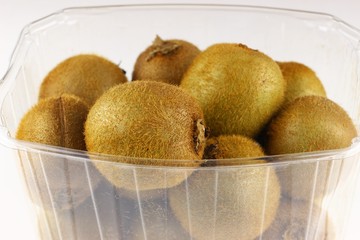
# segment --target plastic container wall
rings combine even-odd
[[[102,157],[82,152],[14,140],[16,129],[23,115],[37,102],[39,87],[46,74],[61,60],[79,53],[96,53],[120,64],[130,77],[136,57],[158,35],[165,39],[172,38],[186,39],[203,49],[216,42],[238,42],[259,50],[279,61],[298,61],[312,67],[323,82],[329,98],[344,107],[358,127],[360,121],[359,76],[360,70],[359,55],[359,31],[331,16],[325,14],[240,6],[198,5],[150,5],[146,6],[118,6],[68,9],[48,16],[27,26],[23,31],[7,72],[0,87],[1,125],[0,142],[18,153],[17,161],[38,218],[39,232],[43,239],[217,239],[279,239],[285,235],[304,239],[344,239],[353,199],[352,195],[358,181],[360,149],[359,143],[355,138],[353,146],[347,149],[317,153],[285,155],[266,158],[267,163],[245,166],[234,164],[224,167],[185,168],[140,166],[129,164],[113,164]],[[111,165],[120,172],[129,176],[133,189],[116,189],[97,170],[94,163],[101,165]],[[183,176],[184,181],[176,187],[144,191],[138,191],[146,179],[154,174],[164,177],[159,186],[167,186],[167,179],[172,176]],[[244,183],[252,183],[249,189]]]

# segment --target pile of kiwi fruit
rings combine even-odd
[[[276,61],[266,54],[241,43],[215,43],[202,50],[193,43],[180,39],[164,39],[157,35],[152,43],[139,52],[130,79],[120,67],[104,57],[96,54],[80,54],[69,57],[58,64],[44,77],[40,87],[39,102],[26,113],[19,125],[16,139],[84,151],[98,174],[100,181],[105,181],[133,201],[145,200],[148,207],[156,202],[159,214],[153,209],[147,210],[149,214],[161,216],[166,211],[170,211],[181,234],[197,240],[208,239],[303,239],[309,232],[311,216],[323,213],[321,207],[324,194],[329,190],[326,181],[329,176],[329,162],[320,163],[312,161],[291,163],[290,159],[311,152],[348,148],[357,135],[357,131],[350,117],[342,107],[327,97],[325,88],[313,69],[302,63],[291,60],[287,62]],[[42,166],[48,174],[46,181],[40,177],[39,185],[43,185],[63,171],[72,166],[62,161],[43,161]],[[135,239],[160,239],[162,235],[148,225],[151,230],[148,236],[138,220],[133,228]],[[72,199],[71,206],[63,206],[60,210],[88,204],[87,195],[77,199]],[[276,165],[276,159],[289,153],[286,166]],[[60,184],[55,191],[73,189],[74,185]],[[320,229],[321,239],[325,239],[327,229]],[[312,224],[324,226],[314,218]],[[285,214],[291,211],[295,213],[293,217]],[[319,184],[314,185],[314,176]],[[158,202],[167,202],[164,207]],[[179,239],[172,235],[170,239]],[[313,210],[313,215],[306,210]],[[40,161],[34,157],[33,162]]]

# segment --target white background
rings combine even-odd
[[[10,60],[11,55],[22,29],[25,25],[58,10],[69,7],[78,6],[108,5],[132,3],[172,3],[181,1],[158,1],[154,0],[150,1],[125,0],[119,1],[101,0],[50,0],[0,0],[0,79],[5,74]],[[22,185],[13,160],[13,153],[0,144],[0,239],[25,239],[30,240],[37,239],[36,234],[36,223],[31,219],[32,210],[28,204],[26,197],[25,190]],[[360,0],[256,0],[223,0],[209,1],[197,1],[197,3],[210,3],[252,5],[267,6],[311,11],[322,12],[334,15],[354,26],[360,29]],[[357,203],[354,207],[353,215],[349,223],[351,231],[347,239],[351,240],[360,239],[360,229],[358,226],[360,219],[360,197],[357,198]],[[354,189],[359,196],[360,189]],[[196,1],[186,1],[193,4]]]

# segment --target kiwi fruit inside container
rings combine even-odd
[[[78,7],[61,10],[34,22],[24,28],[0,87],[0,143],[14,151],[13,158],[6,161],[16,161],[20,171],[37,219],[40,239],[264,239],[292,237],[292,239],[345,239],[350,234],[347,230],[359,172],[360,148],[357,130],[360,122],[359,74],[359,46],[360,32],[342,21],[328,14],[270,8],[229,5],[137,5]],[[346,120],[339,120],[340,124],[350,119],[355,126],[345,141],[347,145],[337,149],[330,148],[312,149],[302,152],[273,152],[270,156],[266,140],[275,138],[271,121],[247,136],[255,138],[263,147],[263,155],[230,158],[205,159],[201,157],[206,152],[205,139],[209,133],[206,124],[211,121],[201,112],[197,103],[188,110],[186,87],[168,85],[180,96],[184,108],[170,113],[154,105],[141,107],[156,108],[164,120],[148,120],[149,125],[137,131],[150,141],[157,135],[173,134],[171,125],[162,133],[149,131],[156,122],[167,122],[175,116],[190,116],[178,132],[187,135],[186,143],[178,148],[172,144],[169,157],[161,158],[150,152],[144,157],[128,154],[136,151],[127,150],[126,155],[117,156],[111,144],[106,147],[112,151],[73,149],[62,143],[71,141],[64,132],[55,134],[61,141],[55,146],[43,142],[37,143],[30,140],[17,138],[18,127],[24,116],[39,100],[40,88],[47,74],[60,63],[73,56],[91,53],[108,60],[122,85],[130,84],[134,66],[139,55],[157,35],[165,40],[176,39],[190,42],[200,50],[195,59],[199,63],[206,49],[217,43],[235,43],[272,58],[271,65],[278,76],[282,71],[275,63],[298,62],[312,69],[320,80],[326,93],[326,98],[340,106],[347,115]],[[134,79],[136,84],[144,86],[156,85],[152,93],[161,99],[166,83],[149,83],[140,79]],[[222,74],[225,68],[220,66],[224,59],[219,57],[213,61],[217,63],[217,73],[205,67],[206,77]],[[100,105],[92,96],[85,104],[102,109],[110,105]],[[60,111],[51,119],[60,121],[62,127],[68,118]],[[119,111],[97,116],[97,120],[108,121]],[[311,118],[312,126],[326,124],[319,115]],[[287,103],[271,111],[274,116],[290,107]],[[142,110],[126,107],[130,102],[124,104],[128,114],[141,114]],[[107,89],[96,92],[96,99],[106,99]],[[304,129],[298,138],[305,139],[313,129]],[[112,139],[114,129],[97,136]],[[334,143],[336,135],[327,137],[320,143]],[[221,107],[215,115],[226,116],[226,107]],[[214,93],[223,92],[222,84],[214,85]],[[125,126],[140,119],[129,115]],[[39,126],[40,118],[36,117],[31,120],[34,126]],[[78,95],[88,92],[91,86],[83,87]],[[138,143],[133,149],[146,149],[142,143]],[[209,148],[216,153],[218,145],[214,144]],[[160,143],[164,148],[169,146],[169,141]],[[109,79],[107,88],[112,88],[113,81]],[[216,137],[224,134],[215,129]],[[140,95],[135,101],[141,101],[144,96]],[[242,91],[231,89],[232,94]],[[323,113],[330,110],[323,107]],[[190,148],[195,154],[188,154]],[[290,213],[284,218],[284,212]],[[220,100],[220,96],[212,98]]]

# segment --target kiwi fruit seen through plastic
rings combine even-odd
[[[141,215],[136,212],[133,216],[130,221],[130,227],[129,227],[131,234],[130,240],[160,240],[164,239],[169,240],[187,240],[191,239],[191,237],[186,230],[182,228],[182,227],[166,204],[167,199],[163,199],[156,201],[140,201],[141,209]]]
[[[323,85],[321,81],[313,70],[309,67],[301,63],[295,62],[277,62],[282,72],[283,76],[287,83],[285,95],[285,100],[284,105],[292,101],[298,97],[309,95],[316,95],[326,97],[326,93]]]
[[[219,43],[209,47],[198,55],[185,73],[180,86],[193,96],[198,100],[204,112],[205,120],[213,136],[236,134],[251,137],[255,137],[278,109],[281,105],[283,101],[286,83],[284,80],[280,69],[276,62],[265,54],[241,44],[223,43]]]
[[[272,155],[294,153],[300,153],[345,148],[350,146],[353,138],[357,137],[357,132],[352,121],[344,109],[334,102],[324,97],[318,96],[304,96],[296,99],[283,108],[275,118],[271,122],[267,130],[266,153]],[[323,198],[327,190],[327,180],[331,165],[331,161],[322,161],[317,163],[311,162],[297,163],[291,164],[285,169],[279,169],[278,173],[282,187],[282,192],[289,197],[297,199],[306,199],[310,201],[313,199],[318,202]]]
[[[239,161],[230,168],[222,165],[230,165],[225,162],[218,166],[200,168],[195,172],[183,183],[168,190],[169,202],[170,207],[181,224],[189,233],[193,238],[198,240],[209,239],[225,240],[254,239],[269,227],[275,217],[279,202],[280,196],[280,187],[277,175],[272,167],[264,165],[265,160],[249,160]],[[242,150],[235,150],[239,153],[231,153],[232,156],[241,157],[262,157],[262,151],[258,144],[247,140],[240,140],[242,144],[249,152]],[[218,151],[227,151],[225,145],[226,139],[233,140],[234,136],[225,137],[220,137],[216,140],[210,139],[208,147],[212,144],[217,145]],[[219,154],[214,154],[218,157],[223,156]],[[228,157],[224,153],[223,157]],[[240,145],[237,149],[241,149]]]
[[[71,95],[64,94],[59,97],[53,97],[41,100],[27,112],[21,120],[16,133],[16,138],[22,140],[55,146],[80,150],[86,150],[83,131],[85,121],[89,108],[87,104],[79,98]],[[20,154],[22,161],[23,168],[32,168],[28,170],[33,172],[39,192],[42,196],[36,203],[51,208],[62,209],[71,208],[82,202],[90,193],[88,187],[88,181],[85,169],[85,165],[83,161],[74,160],[70,157],[63,157],[49,153],[44,152],[40,154],[36,153],[25,155]],[[96,186],[97,180],[93,178],[93,186]],[[50,187],[51,192],[47,191]],[[30,160],[28,163],[26,159]]]
[[[90,110],[85,126],[85,140],[88,151],[93,153],[112,154],[108,161],[94,163],[100,172],[112,183],[119,188],[123,188],[134,191],[166,188],[174,186],[182,182],[186,177],[186,172],[191,170],[184,171],[177,169],[157,168],[156,166],[181,166],[193,168],[199,166],[205,145],[205,129],[202,110],[196,101],[179,87],[164,83],[153,81],[135,81],[113,87],[101,96]],[[123,163],[128,163],[147,166],[145,167],[132,167]]]
[[[152,80],[159,81],[176,85],[179,85],[183,75],[193,60],[201,51],[193,44],[187,41],[176,39],[164,40],[157,36],[156,37],[152,44],[143,51],[138,57],[135,63],[132,78],[132,80]]]
[[[193,238],[198,240],[209,239],[227,240],[238,239],[254,239],[269,227],[275,216],[278,207],[280,195],[280,187],[275,171],[270,167],[265,167],[258,163],[260,166],[240,166],[223,169],[215,167],[209,168],[204,168],[195,172],[184,182],[180,185],[169,189],[169,203],[172,210],[181,224],[189,233]]]
[[[53,68],[47,75],[40,86],[39,98],[41,99],[53,96],[59,96],[64,93],[72,94],[81,98],[90,106],[95,102],[98,97],[111,87],[118,84],[127,82],[127,79],[122,69],[104,57],[92,54],[79,54],[66,59]]]
[[[98,188],[93,191],[93,195],[90,196],[82,203],[80,205],[64,211],[48,210],[42,212],[44,213],[38,215],[39,224],[43,229],[43,239],[61,240],[74,239],[78,240],[121,239],[129,239],[131,235],[128,230],[131,225],[130,223],[133,212],[138,212],[139,208],[137,203],[122,197],[117,194],[117,190],[110,184],[102,179],[99,184]],[[50,233],[51,237],[47,235]]]
[[[260,157],[264,156],[264,152],[261,146],[256,142],[254,140],[244,136],[238,135],[221,135],[217,137],[212,137],[206,140],[206,145],[203,158],[206,159],[218,159],[215,165],[222,165],[241,164],[242,160],[238,158]],[[249,160],[253,163],[262,162],[264,161],[262,160],[253,159],[255,160]],[[227,160],[220,160],[225,159]],[[243,160],[247,161],[246,159]]]

